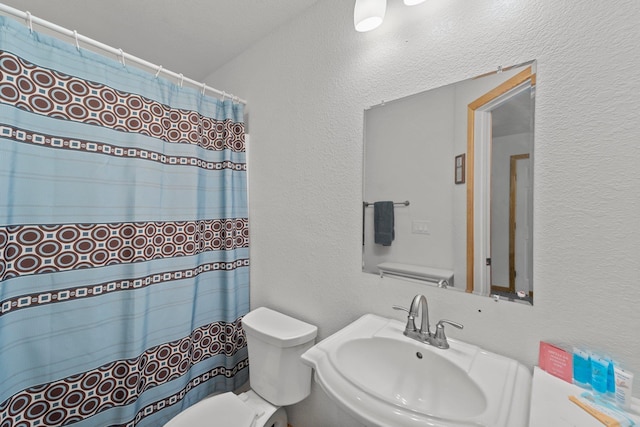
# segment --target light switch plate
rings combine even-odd
[[[415,234],[420,234],[429,235],[430,233],[430,221],[424,220],[415,220],[413,221],[412,222],[412,233]]]

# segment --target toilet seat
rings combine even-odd
[[[248,404],[238,396],[231,392],[225,393],[206,398],[179,414],[168,422],[164,427],[201,427],[210,426],[212,420],[215,420],[215,425],[241,427],[255,427],[259,414]]]
[[[229,392],[208,397],[199,402],[180,413],[163,426],[166,427],[203,427],[222,426],[245,427],[262,427],[267,426],[287,427],[287,417],[285,409],[276,407],[263,399],[252,390],[239,395]]]

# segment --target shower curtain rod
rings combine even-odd
[[[157,77],[161,72],[178,80],[181,87],[185,83],[201,88],[203,93],[208,90],[223,98],[228,98],[246,105],[247,101],[231,94],[219,90],[169,70],[165,70],[161,65],[156,65],[147,61],[115,48],[82,35],[63,27],[40,18],[34,16],[28,11],[24,12],[6,5],[0,3],[0,11],[25,20],[30,31],[33,31],[33,23],[49,29],[61,34],[75,39],[76,47],[80,49],[79,42],[90,45],[117,56],[124,65],[128,60],[156,71]]]

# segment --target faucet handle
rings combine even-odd
[[[410,310],[405,307],[400,306],[396,305],[394,305],[391,307],[395,310],[404,311],[410,314]]]
[[[434,335],[432,340],[432,344],[438,348],[445,349],[450,348],[446,337],[444,327],[444,323],[449,324],[459,329],[463,329],[463,325],[456,322],[450,321],[445,319],[441,319],[436,325],[436,331]]]
[[[417,329],[415,325],[414,317],[410,311],[410,310],[404,307],[396,305],[394,305],[391,307],[395,310],[397,310],[404,311],[408,313],[407,322],[404,333],[406,336],[408,332],[415,332]]]
[[[459,329],[463,329],[464,327],[462,324],[445,319],[442,319],[437,323],[436,328],[441,327],[443,330],[444,328],[444,323],[449,324]]]

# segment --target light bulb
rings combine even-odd
[[[382,24],[386,11],[386,0],[356,0],[354,11],[354,24],[356,31],[363,32],[373,30]]]

